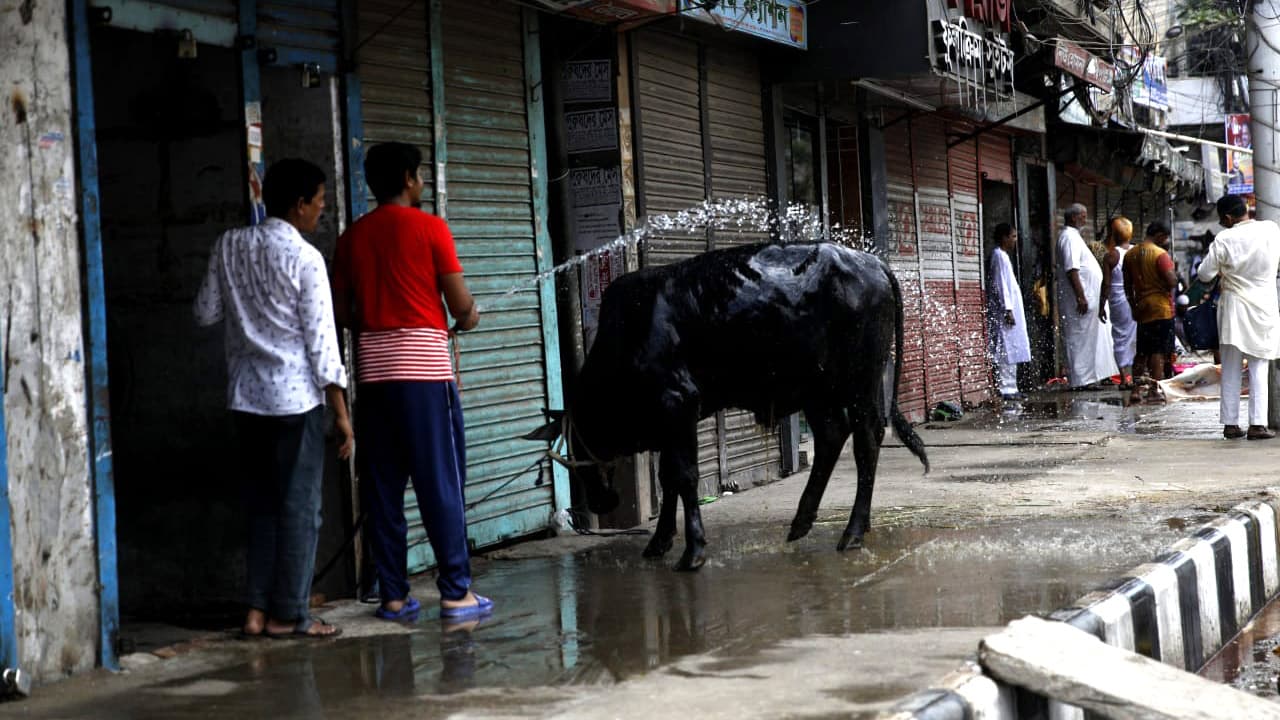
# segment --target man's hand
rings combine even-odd
[[[355,442],[353,430],[349,417],[344,415],[336,418],[334,427],[338,437],[339,446],[338,449],[338,457],[344,460],[349,459],[353,452]]]
[[[1086,315],[1089,311],[1087,298],[1082,295],[1076,297],[1076,308],[1079,315]]]
[[[1099,318],[1102,323],[1108,323],[1108,318],[1107,311],[1105,303],[1100,303],[1099,314]]]
[[[1013,327],[1016,323],[1013,312],[1012,310],[1006,310],[1004,316],[1004,324]]]

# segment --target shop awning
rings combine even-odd
[[[1190,191],[1203,187],[1204,176],[1201,164],[1176,152],[1166,139],[1137,130],[1122,128],[1099,128],[1062,123],[1054,125],[1050,132],[1050,157],[1069,171],[1074,167],[1081,172],[1087,172],[1096,184],[1122,184],[1126,166],[1140,167],[1153,174],[1162,177],[1182,191]]]

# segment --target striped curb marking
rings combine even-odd
[[[1225,517],[1214,520],[1178,542],[1152,562],[1138,566],[1097,591],[1050,615],[1050,619],[1062,621],[1095,636],[1110,645],[1129,650],[1178,668],[1195,673],[1280,592],[1280,515],[1272,501],[1240,504]],[[1083,720],[1086,716],[1083,710],[994,682],[970,669],[953,674],[938,687],[912,696],[897,706],[889,717],[922,720],[1001,720],[1031,717],[1055,720]]]

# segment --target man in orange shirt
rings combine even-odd
[[[1140,401],[1141,397],[1137,376],[1139,372],[1156,381],[1163,380],[1165,376],[1165,360],[1174,352],[1174,311],[1172,291],[1176,286],[1177,280],[1172,259],[1163,247],[1170,234],[1167,226],[1160,222],[1152,222],[1148,227],[1143,242],[1126,253],[1123,266],[1126,293],[1137,325],[1137,346],[1133,369],[1136,383],[1131,396],[1131,401]],[[1156,398],[1164,399],[1158,385],[1151,385]]]
[[[379,206],[355,222],[339,240],[335,259],[333,284],[338,322],[357,333],[358,458],[382,603],[376,616],[390,620],[411,619],[421,606],[409,593],[404,493],[410,477],[437,564],[442,618],[475,618],[492,610],[493,601],[472,592],[464,500],[466,462],[463,417],[449,350],[449,335],[474,328],[480,320],[476,304],[466,285],[452,236],[444,220],[418,209],[424,184],[418,174],[422,154],[414,147],[403,143],[386,143],[369,148],[365,164],[366,178]],[[449,328],[445,305],[457,322]]]

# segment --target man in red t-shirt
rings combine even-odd
[[[465,443],[463,417],[449,350],[449,334],[474,328],[480,319],[475,302],[466,285],[451,233],[443,219],[418,210],[424,184],[417,173],[422,156],[414,146],[389,142],[369,148],[365,163],[366,178],[379,206],[353,224],[339,239],[334,265],[335,312],[340,325],[350,328],[357,336],[357,455],[381,600],[376,616],[391,620],[410,619],[421,607],[409,594],[404,493],[411,477],[419,510],[437,561],[442,618],[475,618],[491,611],[493,601],[472,592],[465,514]],[[457,322],[448,327],[445,305]]]

